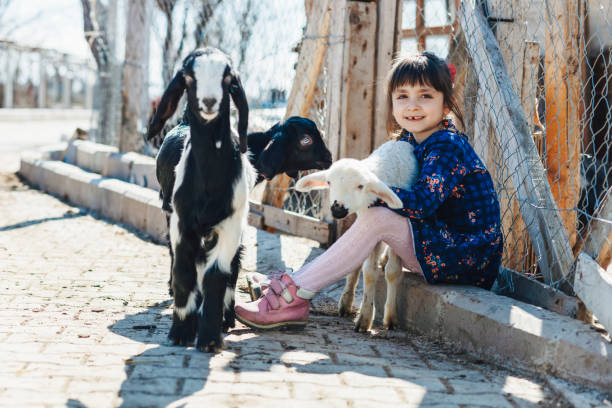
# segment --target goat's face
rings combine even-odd
[[[282,172],[293,178],[297,177],[298,171],[312,169],[326,169],[332,164],[332,156],[327,148],[315,123],[308,119],[294,116],[282,123],[277,124],[269,130],[273,133],[272,138],[259,157],[258,167],[264,177],[269,179]]]
[[[285,123],[287,128],[286,131],[289,135],[290,142],[292,146],[289,150],[286,160],[286,172],[290,177],[297,178],[297,171],[311,169],[328,169],[332,163],[332,157],[323,140],[319,131],[314,123],[308,119],[297,117],[291,117]]]
[[[219,113],[224,98],[227,99],[228,92],[234,78],[231,67],[231,63],[228,56],[220,52],[209,51],[207,48],[203,53],[194,53],[194,57],[190,60],[186,61],[183,74],[185,78],[188,106],[192,113],[200,116],[203,120],[208,121],[214,119]]]
[[[186,92],[188,109],[196,120],[206,122],[215,118],[223,111],[229,112],[229,99],[230,95],[238,110],[238,132],[240,140],[240,152],[244,153],[247,149],[248,105],[238,74],[232,69],[230,58],[218,49],[208,47],[193,51],[184,59],[182,68],[176,74],[164,92],[158,108],[149,125],[146,139],[150,140],[161,131],[165,123],[176,111],[181,96]]]
[[[338,160],[327,170],[317,172],[301,178],[296,184],[295,188],[299,191],[305,192],[319,189],[330,188],[329,194],[332,215],[337,218],[342,218],[351,213],[366,209],[378,199],[385,201],[390,208],[402,208],[402,202],[385,184],[360,161],[350,158]]]

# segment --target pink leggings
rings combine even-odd
[[[411,224],[409,218],[399,215],[384,207],[371,207],[360,213],[355,222],[339,239],[322,254],[293,274],[293,280],[298,286],[311,291],[316,292],[347,275],[361,265],[374,248],[377,243],[382,241],[389,245],[402,260],[403,266],[412,271],[421,273],[421,268],[415,254]]]

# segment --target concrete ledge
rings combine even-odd
[[[88,141],[74,141],[79,142],[76,146],[76,161],[71,163],[76,165],[82,168],[99,174],[102,174],[106,161],[109,155],[118,151],[116,147],[96,143]]]
[[[114,220],[127,224],[148,233],[161,242],[165,242],[167,231],[166,221],[161,209],[161,203],[156,191],[120,180],[111,178],[106,178],[98,174],[86,171],[74,165],[58,161],[46,159],[48,153],[28,152],[22,156],[20,169],[19,173],[33,185],[47,192],[57,195],[78,205],[86,207]]]
[[[583,322],[537,307],[475,287],[448,285],[428,285],[419,274],[405,273],[398,301],[398,314],[402,320],[401,327],[414,329],[428,336],[442,339],[456,344],[463,350],[500,361],[511,359],[547,373],[575,381],[596,385],[605,389],[612,389],[612,346],[598,333]],[[377,320],[381,321],[386,297],[386,282],[381,278],[377,284],[376,303]]]
[[[125,153],[119,153],[116,147],[110,146],[89,141],[76,140],[72,140],[66,149],[63,161],[72,164],[89,171],[100,174],[105,177],[118,179],[158,191],[160,190],[155,171],[156,163],[154,158],[133,152]]]
[[[129,153],[112,153],[107,156],[101,174],[106,177],[116,178],[159,191],[159,185],[157,181],[155,170],[156,163],[154,158],[131,152]]]

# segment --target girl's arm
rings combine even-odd
[[[410,190],[407,190],[392,186],[390,187],[402,201],[403,209],[393,210],[401,215],[416,218],[424,218],[434,213],[437,209],[449,196],[468,170],[458,155],[463,156],[457,146],[446,141],[430,145],[424,154],[423,165],[417,180]]]

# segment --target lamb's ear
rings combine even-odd
[[[240,153],[245,153],[248,149],[247,142],[248,117],[249,109],[246,95],[237,72],[234,72],[232,82],[230,86],[230,93],[233,101],[238,111],[238,129],[240,149]]]
[[[147,140],[150,140],[162,130],[166,121],[174,114],[178,106],[179,101],[185,90],[185,76],[181,68],[175,75],[164,92],[154,116],[149,124],[147,134]]]
[[[329,186],[327,183],[327,174],[328,170],[324,170],[310,174],[299,179],[295,185],[295,190],[302,192],[308,192],[312,190],[319,190],[329,188]]]
[[[403,207],[403,203],[395,193],[386,185],[380,180],[370,181],[367,186],[367,191],[372,193],[382,200],[387,204],[389,208],[395,209],[399,209]]]

